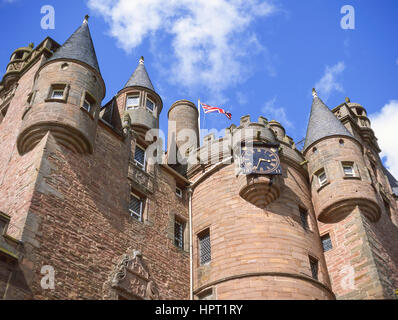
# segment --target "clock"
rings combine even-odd
[[[245,174],[255,174],[274,175],[278,175],[282,174],[278,152],[277,148],[273,147],[257,146],[251,147],[243,147],[241,157],[241,171]]]

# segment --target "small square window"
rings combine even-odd
[[[65,84],[52,84],[49,92],[48,99],[59,100],[65,101],[68,94],[69,87]]]
[[[327,182],[327,178],[326,174],[324,170],[322,170],[318,175],[318,179],[320,186],[324,186]]]
[[[137,145],[135,149],[134,159],[137,166],[144,170],[145,168],[145,150],[139,146]]]
[[[318,280],[318,260],[310,256],[309,259],[311,272],[312,278]]]
[[[128,96],[126,102],[126,110],[132,109],[138,107],[139,105],[139,97],[138,95],[136,96]]]
[[[331,250],[333,248],[331,240],[329,233],[325,234],[326,235],[321,236],[321,240],[324,252]]]
[[[177,187],[176,188],[176,195],[181,198],[182,198],[182,196],[183,194],[181,189]]]
[[[178,220],[175,220],[174,227],[174,239],[175,245],[179,248],[183,249],[184,247],[184,237],[185,223],[182,222]]]
[[[130,198],[129,211],[131,216],[139,221],[143,221],[142,220],[143,202],[141,198],[133,193],[132,192]]]
[[[210,263],[211,259],[211,250],[210,235],[210,231],[211,230],[207,229],[204,231],[199,235],[198,234],[199,245],[200,265],[204,265]]]
[[[148,98],[147,97],[146,104],[147,109],[148,109],[152,112],[154,111],[155,103],[151,100]]]

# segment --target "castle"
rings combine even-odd
[[[97,60],[86,17],[83,23],[62,46],[48,37],[36,47],[32,45],[14,50],[0,85],[0,297],[5,299],[395,299],[398,285],[398,183],[384,167],[379,156],[379,148],[364,107],[348,100],[330,110],[314,92],[312,106],[304,148],[300,151],[279,122],[260,117],[256,123],[247,116],[242,117],[238,126],[232,124],[218,140],[210,134],[199,145],[198,108],[188,100],[178,100],[168,110],[167,152],[161,151],[162,139],[156,134],[163,103],[151,82],[142,59],[126,84],[104,107],[105,86]]]

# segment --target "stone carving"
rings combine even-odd
[[[117,299],[120,294],[133,298],[147,300],[156,300],[160,299],[158,288],[152,278],[142,258],[141,252],[133,249],[134,250],[128,250],[128,253],[123,255],[112,274],[109,282],[104,285],[105,290],[104,299]]]

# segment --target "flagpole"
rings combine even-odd
[[[199,146],[197,147],[200,147],[201,141],[201,134],[200,119],[201,112],[200,103],[200,99],[198,99],[198,110],[199,114],[198,118],[199,134]]]

